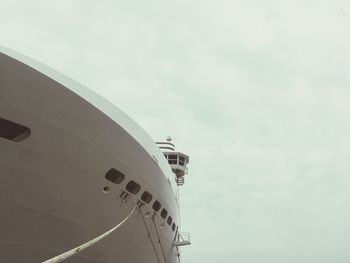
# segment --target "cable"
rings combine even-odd
[[[177,254],[178,262],[181,263],[179,251],[179,249],[177,246],[176,250],[177,248],[177,253],[178,255]]]
[[[150,233],[150,232],[147,226],[146,222],[142,213],[142,211],[140,207],[139,210],[141,214],[143,222],[147,231],[148,237],[149,238],[151,243],[156,256],[158,261],[158,263],[162,263],[161,262],[160,260],[157,252],[152,239]]]
[[[75,255],[93,245],[104,238],[111,234],[130,218],[130,217],[134,212],[136,210],[137,206],[133,208],[133,209],[128,216],[117,225],[111,229],[99,236],[83,244],[59,255],[47,260],[46,260],[41,263],[58,263],[63,261]]]
[[[158,238],[158,242],[160,245],[161,250],[165,261],[165,263],[167,263],[166,257],[164,252],[163,248],[159,235],[157,228],[155,224],[154,216],[152,219],[154,227],[155,227],[156,233]]]
[[[177,192],[176,190],[177,197],[177,201],[178,215],[179,221],[178,225],[180,229],[181,227],[181,216],[180,212],[181,214],[180,208],[181,210],[180,196],[180,192],[178,184],[177,186]]]

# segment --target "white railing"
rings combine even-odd
[[[173,245],[179,247],[177,246],[181,246],[190,245],[191,244],[190,237],[190,233],[186,232],[180,232],[182,233],[178,233],[178,237],[176,241],[173,242]]]

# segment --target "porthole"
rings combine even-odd
[[[168,213],[166,209],[163,209],[161,212],[161,216],[164,220],[166,218]]]
[[[141,196],[141,200],[148,204],[149,203],[150,203],[153,197],[152,194],[148,193],[150,192],[144,191],[142,195]]]
[[[140,190],[140,188],[141,188],[139,184],[132,180],[131,181],[130,180],[126,186],[126,190],[131,193],[133,194],[137,194]]]
[[[30,129],[26,127],[8,120],[1,118],[0,119],[0,137],[16,142],[18,142],[22,141],[28,137],[29,137],[31,133]]]
[[[170,215],[167,220],[168,225],[170,226],[172,223],[172,218]]]
[[[124,180],[125,176],[124,174],[113,168],[112,168],[106,173],[105,177],[106,179],[116,184],[120,184]]]
[[[175,231],[176,227],[174,222],[172,225],[172,231]]]
[[[152,208],[157,212],[160,210],[161,206],[160,202],[156,200],[153,204]]]

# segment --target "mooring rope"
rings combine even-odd
[[[162,263],[161,262],[159,258],[158,254],[156,250],[156,248],[153,242],[151,235],[151,233],[147,226],[146,222],[142,213],[142,211],[140,207],[139,210],[141,214],[143,222],[147,231],[148,237],[151,243],[155,254],[157,258],[158,263]]]
[[[167,261],[164,251],[160,238],[155,222],[154,217],[152,219],[154,227],[155,228],[158,239],[158,242],[160,246],[165,262],[166,263],[167,263]]]
[[[89,247],[93,245],[104,238],[108,236],[121,226],[124,223],[129,219],[136,209],[138,207],[136,206],[124,220],[123,220],[117,225],[101,235],[81,245],[61,254],[52,258],[42,262],[43,263],[58,263],[63,261],[75,255]]]

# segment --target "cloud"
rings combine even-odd
[[[350,201],[348,172],[349,141],[350,124],[347,117],[350,112],[348,101],[350,38],[348,32],[350,6],[347,1],[223,1],[208,1],[147,2],[141,1],[52,1],[43,3],[39,1],[14,1],[3,3],[3,14],[0,18],[1,31],[0,42],[43,62],[78,80],[107,98],[134,118],[157,140],[173,135],[177,148],[191,156],[190,173],[182,190],[182,229],[192,232],[193,246],[183,249],[183,262],[240,262],[244,263],[267,262],[347,262],[348,227],[349,215],[347,211]]]

